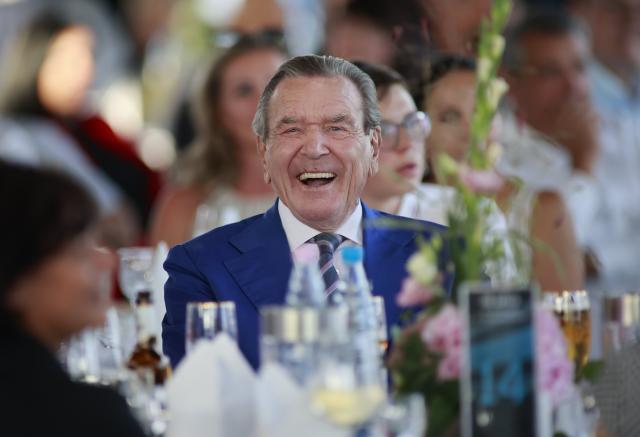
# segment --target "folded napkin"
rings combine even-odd
[[[301,436],[326,437],[346,437],[350,435],[346,430],[337,428],[332,426],[311,412],[310,407],[311,401],[305,392],[300,388],[283,367],[277,364],[267,363],[262,367],[257,384],[256,397],[258,417],[257,437],[296,437]]]
[[[213,341],[205,340],[198,343],[195,348],[179,365],[167,387],[170,419],[166,437],[298,437],[306,435],[316,437],[346,437],[350,435],[346,430],[334,427],[312,413],[310,409],[311,402],[304,390],[295,383],[284,368],[277,364],[265,363],[258,378],[236,345],[226,334],[218,334]]]
[[[198,343],[195,348],[179,365],[168,385],[168,401],[171,417],[167,437],[254,437],[256,425],[255,397],[256,377],[253,371],[239,350],[235,342],[225,334],[218,334],[213,341],[204,340]]]

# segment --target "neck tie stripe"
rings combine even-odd
[[[309,241],[318,245],[320,255],[318,264],[325,284],[325,291],[328,295],[336,289],[339,279],[337,271],[333,263],[333,256],[335,251],[343,240],[342,236],[330,233],[321,233]]]

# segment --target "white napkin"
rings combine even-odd
[[[168,385],[168,397],[171,419],[167,433],[167,437],[230,437],[235,436],[254,437],[256,425],[255,396],[256,376],[237,347],[236,343],[225,334],[218,334],[213,341],[200,341],[193,350],[179,365]]]
[[[257,437],[297,437],[302,436],[325,437],[346,437],[350,435],[346,430],[334,427],[313,414],[310,409],[310,400],[300,387],[294,382],[282,366],[272,363],[266,363],[262,367],[257,385],[256,397],[258,416]]]
[[[151,285],[152,294],[154,305],[156,311],[155,320],[156,325],[155,329],[157,342],[157,350],[162,350],[162,320],[166,312],[166,308],[164,298],[164,285],[168,278],[168,275],[164,269],[163,264],[168,255],[168,245],[163,241],[156,246],[153,258],[151,269],[152,278]]]

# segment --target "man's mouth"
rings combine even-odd
[[[335,179],[337,175],[331,172],[305,172],[298,175],[298,180],[307,186],[316,187],[326,185],[330,183]]]

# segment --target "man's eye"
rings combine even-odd
[[[293,134],[298,133],[301,131],[300,128],[296,127],[292,127],[287,129],[286,129],[281,133],[286,134]]]
[[[347,130],[344,127],[340,126],[329,126],[329,130],[333,132],[343,132]]]

